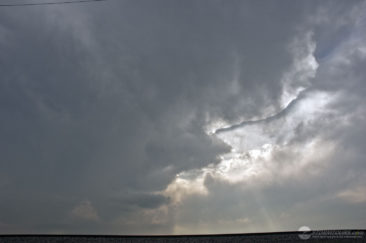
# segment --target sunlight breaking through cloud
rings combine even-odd
[[[337,99],[337,94],[321,91],[313,91],[309,89],[310,79],[315,77],[316,71],[319,66],[313,54],[316,46],[312,38],[313,33],[309,32],[301,39],[295,39],[290,49],[294,57],[293,65],[289,71],[285,72],[282,81],[283,89],[281,99],[281,110],[275,114],[262,119],[242,122],[238,124],[230,125],[224,120],[217,119],[207,125],[206,130],[207,134],[216,137],[231,147],[231,152],[220,155],[218,164],[211,164],[200,169],[185,171],[177,175],[173,182],[164,190],[163,195],[173,198],[175,204],[192,195],[208,195],[209,191],[205,186],[206,176],[234,184],[268,184],[281,179],[293,176],[298,176],[302,173],[316,173],[317,164],[332,153],[334,146],[331,142],[324,141],[320,138],[314,138],[304,143],[293,143],[298,129],[309,126],[324,116],[331,114],[333,111],[326,107]],[[277,154],[287,155],[281,157]]]

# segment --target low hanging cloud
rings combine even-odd
[[[71,216],[76,218],[79,219],[90,221],[98,221],[99,219],[98,213],[92,205],[90,201],[86,200],[87,201],[82,201],[79,205],[75,206],[71,212]]]
[[[252,1],[131,1],[126,0],[80,5],[67,5],[0,9],[0,162],[0,233],[46,233],[50,232],[132,234],[247,232],[277,230],[296,230],[304,224],[312,228],[350,228],[365,225],[363,212],[365,205],[361,192],[365,187],[364,166],[365,150],[365,81],[365,34],[364,1],[279,1],[264,3]]]

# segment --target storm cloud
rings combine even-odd
[[[0,8],[0,233],[93,233],[132,234],[215,233],[294,230],[305,224],[313,229],[363,227],[365,223],[366,191],[365,164],[365,88],[366,36],[365,1],[122,1],[109,0],[97,3]]]

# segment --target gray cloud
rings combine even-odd
[[[235,124],[229,127],[226,127],[218,129],[213,133],[218,134],[225,132],[234,131],[234,130],[245,126],[257,124],[269,123],[272,121],[277,120],[289,114],[292,110],[296,109],[296,104],[306,95],[305,91],[301,91],[297,96],[297,97],[290,101],[288,105],[283,109],[279,112],[271,116],[267,117],[263,119],[250,121],[244,121],[238,124]]]
[[[0,8],[0,154],[0,232],[131,233],[138,232],[167,233],[184,231],[184,227],[200,228],[206,232],[213,232],[216,226],[230,232],[236,229],[233,224],[244,225],[248,231],[258,230],[270,208],[274,209],[273,216],[285,215],[286,205],[290,207],[305,200],[305,195],[315,199],[319,194],[347,195],[354,185],[362,188],[364,180],[358,172],[363,170],[363,130],[364,51],[351,47],[360,45],[364,35],[364,20],[360,19],[363,6],[358,0],[348,4],[336,1],[280,1],[266,4],[256,1],[108,1],[103,3],[82,5],[22,8],[18,9]],[[310,188],[323,184],[326,179],[318,178],[310,185],[303,181],[293,184],[291,177],[263,189],[245,188],[208,177],[204,181],[210,193],[205,197],[189,193],[183,206],[172,212],[173,198],[159,194],[174,182],[177,174],[198,170],[212,164],[220,164],[220,156],[229,153],[233,146],[206,132],[205,128],[219,119],[230,125],[263,118],[270,114],[278,114],[265,121],[268,126],[264,134],[271,134],[281,141],[269,124],[278,118],[286,120],[296,109],[298,101],[292,101],[283,112],[283,93],[301,87],[309,89],[302,92],[341,92],[338,99],[326,107],[337,110],[336,116],[345,115],[353,126],[337,122],[329,112],[308,123],[299,123],[291,140],[292,148],[301,147],[304,141],[310,141],[313,134],[344,147],[345,153],[337,158],[330,172],[341,176],[346,160],[352,161],[350,173],[357,173],[357,180],[343,178],[345,183],[336,183],[327,175],[330,182],[317,191]],[[314,57],[319,64],[315,77],[313,67],[303,64],[311,50],[309,39],[316,44]],[[274,152],[274,157],[290,161],[295,152],[286,149]],[[263,201],[258,218],[253,212],[236,218],[237,211],[256,212],[257,201]],[[334,210],[347,207],[341,196],[333,200]],[[303,216],[317,206],[316,199],[301,211]],[[319,222],[320,227],[332,221],[330,209],[327,218]],[[294,221],[287,218],[282,228],[287,230]],[[231,205],[232,209],[219,212],[223,205]],[[337,57],[347,58],[345,62],[339,61]],[[288,204],[283,204],[283,198],[288,198]],[[219,222],[211,226],[206,221]],[[359,219],[354,218],[354,225],[358,225]],[[248,193],[253,196],[241,198]]]

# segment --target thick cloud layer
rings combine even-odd
[[[365,1],[276,1],[272,2],[246,1],[111,1],[89,4],[0,8],[0,193],[0,233],[176,233],[241,232],[275,230],[295,230],[304,224],[312,228],[360,227],[364,225],[365,198],[362,193],[366,186],[364,157],[365,83]]]

